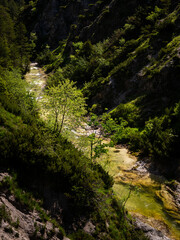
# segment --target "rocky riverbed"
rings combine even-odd
[[[145,223],[145,229],[149,229],[148,232],[152,231],[151,227],[156,229],[151,238],[149,239],[180,239],[180,227],[179,223],[180,215],[180,196],[179,191],[180,187],[180,183],[176,181],[168,182],[165,178],[160,175],[148,160],[140,161],[134,156],[132,156],[124,146],[109,147],[109,152],[107,156],[103,156],[99,161],[106,169],[114,178],[115,183],[114,186],[114,191],[122,202],[126,199],[131,188],[131,194],[125,206],[132,216],[133,215],[137,221],[137,225],[143,229]],[[157,238],[153,237],[156,231],[157,235]],[[158,235],[160,230],[161,234]],[[149,227],[146,226],[147,223]]]
[[[180,227],[179,223],[180,219],[180,185],[178,182],[174,181],[168,183],[152,166],[149,161],[138,161],[137,158],[129,154],[128,149],[124,146],[108,147],[109,153],[103,156],[98,161],[114,178],[115,183],[114,186],[114,190],[120,201],[124,201],[128,195],[130,186],[134,187],[128,200],[125,207],[135,217],[137,228],[141,228],[151,240],[164,240],[173,239],[180,240]],[[43,97],[43,90],[45,86],[46,76],[41,69],[38,68],[36,63],[31,64],[31,71],[26,77],[27,81],[32,85],[30,91],[33,91],[38,101]],[[83,128],[78,129],[71,132],[74,136],[75,142],[78,148],[78,139],[91,134],[94,133],[98,136],[100,135],[100,129],[93,129],[85,124]],[[84,138],[83,144],[80,148],[88,152],[88,147]],[[74,138],[71,135],[71,140]]]

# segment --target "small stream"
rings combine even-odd
[[[132,185],[137,187],[132,192],[126,204],[126,209],[134,216],[149,224],[155,228],[163,232],[164,234],[172,239],[179,240],[180,238],[180,213],[176,212],[174,219],[172,216],[173,214],[169,214],[167,210],[165,210],[164,206],[157,193],[161,190],[165,183],[165,179],[157,175],[149,173],[142,161],[140,164],[135,157],[130,155],[129,154],[127,149],[123,147],[110,147],[108,154],[103,156],[98,160],[101,165],[114,177],[115,183],[113,187],[114,191],[118,197],[121,201],[127,197],[129,192],[129,186]],[[26,79],[29,84],[29,91],[34,93],[38,103],[42,97],[43,99],[43,90],[46,84],[46,74],[39,68],[35,62],[30,65],[30,72],[26,74]],[[93,131],[88,128],[86,133],[77,131],[71,132],[72,136],[77,142],[77,138],[83,137],[83,133],[84,134],[88,135],[88,131]],[[83,140],[84,144],[83,148],[89,148]],[[171,205],[171,201],[167,204]],[[172,213],[172,209],[170,209],[171,213]]]
[[[167,210],[160,199],[157,194],[161,189],[164,185],[166,180],[162,177],[158,175],[152,174],[147,170],[145,164],[142,162],[138,162],[136,158],[128,153],[128,150],[122,147],[118,148],[111,147],[107,156],[102,157],[99,161],[100,164],[105,167],[109,174],[114,177],[115,183],[113,187],[114,191],[120,200],[126,199],[128,195],[129,191],[129,185],[136,186],[132,191],[130,197],[127,201],[126,208],[133,216],[137,217],[155,228],[161,231],[165,235],[173,239],[180,240],[180,213],[177,212],[174,218],[172,216],[174,214],[169,214]],[[173,202],[169,202],[170,206]]]
[[[30,66],[30,72],[27,73],[25,77],[27,82],[28,82],[29,86],[28,90],[34,94],[36,98],[36,100],[43,98],[43,89],[45,88],[46,82],[46,75],[43,71],[42,69],[37,66],[37,63],[31,63]]]

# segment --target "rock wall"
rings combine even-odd
[[[70,30],[70,26],[76,22],[78,15],[82,12],[84,8],[87,8],[90,1],[88,0],[79,1],[61,0],[53,0],[47,1],[47,4],[43,4],[43,0],[40,0],[37,6],[38,9],[39,7],[39,12],[38,17],[37,17],[35,26],[33,28],[33,32],[34,30],[37,34],[37,35],[42,42],[47,43],[53,48],[57,47],[60,40],[67,38]]]

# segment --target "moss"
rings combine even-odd
[[[147,39],[136,48],[134,52],[135,52],[136,55],[142,54],[144,52],[150,47],[149,41],[151,40],[149,38]]]
[[[90,240],[95,240],[95,238],[89,234],[84,232],[83,230],[78,230],[78,231],[68,236],[70,239],[77,240],[81,240],[85,239]]]
[[[145,69],[145,73],[149,79],[160,73],[162,69],[170,63],[172,62],[173,58],[175,58],[177,54],[177,51],[179,47],[180,43],[180,36],[176,36],[163,48],[159,51],[158,59],[151,65]]]
[[[5,205],[1,205],[0,208],[0,226],[2,222],[2,220],[3,220],[9,223],[11,222],[11,218],[9,213],[7,211]]]

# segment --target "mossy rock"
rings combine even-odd
[[[177,205],[176,205],[174,197],[170,191],[170,188],[165,185],[162,185],[161,188],[161,190],[156,191],[156,193],[157,197],[161,200],[166,211],[170,216],[174,218],[179,220],[180,218],[179,210]]]

